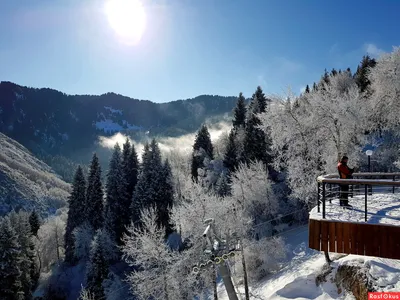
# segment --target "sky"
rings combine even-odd
[[[236,96],[241,92],[249,98],[259,84],[267,94],[284,94],[289,87],[296,93],[300,92],[305,86],[319,80],[325,68],[329,70],[350,67],[353,71],[365,53],[376,57],[400,44],[400,37],[397,20],[400,9],[400,1],[394,0],[337,0],[333,1],[307,0],[141,0],[146,16],[146,24],[140,41],[135,44],[126,44],[110,25],[105,10],[106,0],[2,0],[0,14],[0,81],[11,81],[24,86],[53,88],[69,94],[99,94],[113,92],[134,98],[162,102],[191,98],[204,94]]]

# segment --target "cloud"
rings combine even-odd
[[[176,137],[162,137],[156,139],[159,145],[160,149],[163,153],[167,153],[173,151],[178,151],[186,154],[191,152],[196,134],[197,133],[192,133]],[[119,143],[121,147],[123,143],[125,143],[127,136],[119,132],[112,136],[111,137],[99,136],[99,144],[103,147],[111,149],[118,143]],[[215,141],[224,133],[228,132],[231,128],[231,124],[223,121],[218,123],[207,126],[210,133],[211,140]],[[145,142],[137,142],[129,138],[130,142],[135,145],[136,150],[140,158],[143,151]]]
[[[368,43],[364,45],[364,51],[369,55],[373,57],[377,58],[382,55],[385,51],[377,47],[375,44],[372,43]]]
[[[304,93],[306,89],[306,86],[302,86],[300,89],[300,93]]]

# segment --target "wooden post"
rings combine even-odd
[[[325,215],[326,209],[325,211],[326,205],[326,198],[325,187],[326,183],[324,181],[322,184],[322,211],[323,209],[322,214],[323,219],[325,219]]]
[[[320,211],[320,185],[321,185],[319,181],[317,184],[318,191],[317,192],[317,210],[319,214]]]
[[[367,199],[368,189],[368,185],[365,185],[365,222],[367,222]]]

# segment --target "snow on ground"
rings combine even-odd
[[[367,223],[375,224],[379,223],[400,226],[400,195],[389,193],[377,192],[367,196]],[[358,195],[351,198],[349,196],[349,204],[354,207],[351,209],[343,209],[339,204],[339,200],[335,199],[330,203],[326,200],[326,214],[325,218],[328,220],[334,220],[344,222],[360,222],[365,223],[365,195]],[[320,213],[318,213],[317,207],[313,208],[310,213],[310,219],[322,220],[322,204],[321,202]]]
[[[339,294],[336,285],[333,281],[338,267],[343,264],[356,264],[369,269],[369,275],[376,283],[376,289],[380,291],[400,291],[400,261],[394,260],[371,257],[353,255],[343,256],[344,255],[331,254],[331,258],[336,259],[331,265],[333,268],[332,272],[327,276],[327,280],[318,286],[316,284],[316,277],[321,274],[325,263],[324,255],[320,252],[308,248],[308,229],[306,225],[295,230],[282,235],[287,243],[287,254],[286,262],[283,268],[279,271],[250,289],[251,299],[273,300],[292,299],[300,300],[307,299],[327,300],[330,299],[354,299],[353,295],[343,292]],[[223,284],[220,284],[219,300],[228,300]],[[242,295],[244,295],[244,289],[241,285],[239,289]]]
[[[102,130],[107,133],[109,133],[121,131],[124,129],[122,126],[116,123],[109,119],[107,119],[105,120],[96,122],[95,125],[97,129]]]
[[[102,130],[106,133],[110,133],[119,132],[127,129],[130,130],[139,130],[143,128],[138,126],[131,124],[125,120],[122,120],[122,122],[123,126],[109,119],[105,119],[101,121],[96,121],[95,126],[98,130]]]
[[[128,122],[129,121],[123,120],[122,121],[122,122],[126,129],[133,130],[141,130],[142,128],[141,126],[133,125]]]

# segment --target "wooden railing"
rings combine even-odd
[[[367,221],[368,205],[368,194],[372,195],[372,186],[391,186],[393,194],[396,187],[400,187],[400,181],[396,181],[396,178],[400,178],[400,173],[354,173],[352,179],[340,179],[338,174],[330,174],[317,177],[318,189],[318,199],[317,197],[318,212],[320,212],[320,207],[322,203],[322,218],[325,219],[326,215],[326,201],[330,202],[334,199],[336,194],[334,190],[332,190],[332,185],[348,185],[353,187],[356,186],[364,186],[365,204],[365,221]],[[375,177],[388,177],[391,179],[372,179]],[[354,190],[353,189],[348,192],[351,198]],[[327,185],[329,185],[329,189],[327,191]]]

